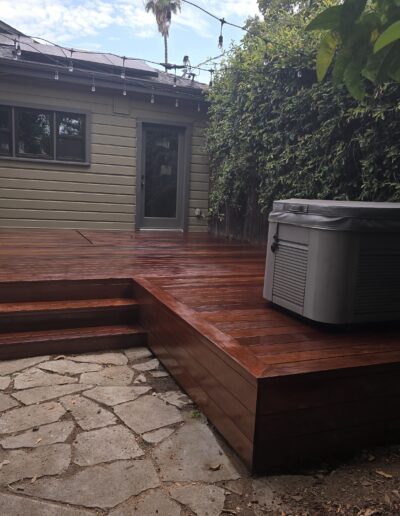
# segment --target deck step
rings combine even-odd
[[[88,299],[53,301],[18,302],[10,303],[0,303],[0,333],[11,332],[32,331],[44,329],[48,330],[64,328],[77,327],[119,324],[134,324],[138,319],[139,304],[136,300],[127,298],[112,299]]]
[[[0,360],[48,354],[78,353],[90,351],[96,351],[129,347],[146,344],[146,331],[138,325],[115,325],[113,326],[103,326],[80,328],[73,328],[24,332],[12,332],[0,334]]]

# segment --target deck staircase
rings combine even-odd
[[[140,310],[139,303],[133,298],[133,285],[130,279],[116,280],[85,280],[81,281],[67,280],[16,282],[0,283],[0,360],[52,353],[76,353],[107,349],[114,349],[146,344],[146,333],[139,324]]]

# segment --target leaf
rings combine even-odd
[[[329,32],[322,38],[320,46],[318,52],[316,62],[317,77],[319,82],[323,80],[327,72],[332,61],[338,44],[339,39],[336,33]]]
[[[339,29],[342,6],[341,5],[337,6],[333,6],[326,9],[314,18],[306,27],[306,31],[321,30],[334,30]]]
[[[400,20],[395,22],[386,29],[379,37],[376,41],[374,45],[374,52],[377,52],[386,46],[399,39],[400,39]]]
[[[363,100],[365,93],[365,88],[361,74],[361,64],[357,61],[351,61],[346,68],[343,76],[344,82],[349,92],[355,99],[359,100]]]
[[[381,470],[376,470],[375,472],[379,475],[385,478],[390,479],[394,477],[392,475]]]
[[[335,62],[332,73],[333,81],[336,86],[343,82],[343,78],[344,72],[349,63],[350,58],[350,54],[347,48],[342,48],[337,52]]]
[[[355,22],[359,18],[363,11],[365,7],[367,0],[345,0],[343,4],[343,8],[341,12],[340,25],[341,33],[345,35],[351,34]]]

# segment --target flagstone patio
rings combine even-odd
[[[262,478],[251,478],[237,457],[215,432],[204,417],[146,348],[133,348],[123,351],[74,356],[47,356],[0,362],[0,446],[0,511],[3,516],[87,516],[95,514],[107,514],[113,516],[190,516],[217,516],[221,514],[261,515],[268,514],[322,514],[305,508],[305,503],[322,503],[336,511],[335,496],[331,491],[329,504],[324,493],[337,484],[337,497],[343,497],[339,487],[348,481],[346,464],[334,479],[328,470],[310,471],[303,475]],[[381,482],[391,482],[395,474],[386,463],[384,467],[388,478],[381,477]],[[349,510],[346,514],[376,514]]]

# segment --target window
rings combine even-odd
[[[12,151],[11,140],[11,109],[7,107],[0,107],[0,155],[11,155]]]
[[[40,158],[47,159],[53,159],[52,130],[52,116],[51,112],[39,110],[15,108],[16,130],[16,155],[20,157]]]
[[[86,137],[86,116],[82,114],[46,110],[30,108],[0,106],[0,155],[18,158],[47,160],[51,161],[82,162],[87,162]]]
[[[80,161],[85,161],[85,123],[84,116],[67,113],[57,113],[57,131],[56,138],[57,160]]]

